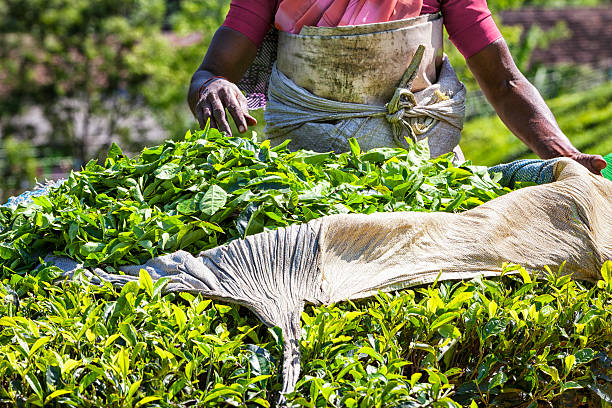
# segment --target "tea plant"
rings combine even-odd
[[[485,167],[467,165],[454,167],[448,155],[428,161],[429,153],[417,147],[412,151],[384,148],[361,153],[358,145],[353,141],[352,152],[338,155],[332,153],[290,152],[285,145],[271,148],[268,141],[261,144],[249,139],[223,136],[215,129],[186,135],[184,142],[166,141],[164,145],[144,149],[134,160],[124,156],[117,145],[112,146],[103,166],[92,160],[81,172],[73,172],[62,186],[53,190],[48,197],[37,197],[32,204],[0,209],[0,266],[14,272],[25,271],[37,265],[40,258],[52,252],[85,261],[87,265],[141,263],[151,257],[181,249],[195,253],[258,232],[303,222],[326,215],[341,213],[371,213],[380,211],[460,211],[474,207],[507,192],[491,179]]]
[[[288,396],[289,406],[319,407],[422,406],[508,406],[536,407],[549,400],[560,406],[579,406],[583,400],[611,403],[612,345],[612,262],[602,268],[602,280],[596,285],[587,285],[549,271],[536,281],[522,269],[510,265],[501,280],[477,279],[465,282],[445,282],[378,296],[366,301],[310,308],[302,314],[302,375],[295,393]],[[5,280],[0,292],[0,401],[7,406],[103,406],[107,407],[270,406],[280,389],[279,364],[282,359],[282,339],[277,328],[265,328],[249,311],[236,305],[226,305],[188,294],[162,296],[163,281],[153,284],[147,274],[118,291],[110,286],[95,287],[78,279],[52,284],[48,281],[55,267],[46,267],[36,276],[14,274]]]
[[[108,268],[183,248],[195,252],[256,232],[305,221],[328,214],[346,212],[464,210],[508,192],[493,181],[483,167],[453,166],[447,157],[427,161],[426,152],[383,149],[362,153],[354,142],[350,153],[339,155],[289,151],[241,138],[226,138],[213,131],[187,135],[186,140],[146,149],[135,159],[126,158],[115,145],[103,166],[92,162],[47,197],[35,198],[33,203],[1,210],[0,252],[2,272],[0,291],[0,406],[206,407],[213,406],[270,406],[280,392],[283,340],[278,329],[265,327],[247,309],[188,294],[163,294],[165,279],[155,282],[143,271],[139,280],[118,289],[106,284],[94,287],[79,276],[64,280],[56,266],[37,267],[41,256],[54,252]],[[360,301],[307,309],[302,316],[302,373],[295,392],[286,397],[290,407],[542,406],[612,403],[612,262],[605,263],[597,285],[578,282],[555,271],[542,271],[537,279],[519,266],[507,265],[502,278],[436,283]]]

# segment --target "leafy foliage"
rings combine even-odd
[[[570,32],[567,26],[564,22],[558,22],[554,27],[550,27],[545,30],[536,25],[526,29],[519,25],[503,25],[500,18],[493,11],[496,23],[500,30],[514,60],[517,66],[521,71],[530,81],[534,81],[541,66],[532,64],[531,57],[536,48],[542,49],[546,49],[552,41],[567,38]],[[480,88],[473,75],[467,66],[464,57],[445,35],[444,47],[450,61],[459,78],[465,85],[468,91],[478,91]]]
[[[7,125],[6,133],[20,133],[19,128],[11,128],[10,119],[32,105],[38,107],[51,128],[50,143],[73,149],[66,152],[83,161],[97,152],[88,152],[88,146],[95,144],[92,135],[101,140],[107,133],[112,135],[132,131],[120,125],[118,117],[126,114],[125,110],[134,106],[134,100],[147,79],[130,69],[132,52],[144,38],[158,38],[165,5],[161,0],[146,1],[136,0],[121,1],[107,0],[94,2],[55,0],[46,1],[30,0],[24,1],[4,0],[2,6],[5,12],[0,13],[0,64],[3,68],[0,77],[0,120]],[[107,114],[109,118],[107,129],[98,129],[93,117]]]
[[[265,328],[247,309],[186,294],[161,294],[167,279],[154,282],[143,269],[138,280],[118,290],[108,284],[93,287],[78,276],[57,282],[62,272],[51,265],[32,270],[38,256],[52,250],[94,263],[122,264],[180,248],[196,251],[248,234],[338,212],[464,210],[505,192],[490,178],[484,167],[453,167],[446,157],[426,161],[426,150],[377,149],[362,153],[355,142],[351,152],[342,155],[295,152],[241,138],[226,138],[214,130],[187,135],[185,140],[147,149],[135,160],[126,157],[113,145],[104,166],[91,162],[81,173],[73,173],[65,185],[29,205],[2,210],[0,256],[3,269],[0,291],[0,404],[19,407],[42,406],[169,407],[204,406],[269,406],[280,390],[283,341],[278,328]],[[586,285],[545,270],[538,281],[519,266],[507,265],[502,279],[436,283],[362,301],[307,309],[302,316],[302,376],[294,393],[287,396],[289,406],[304,407],[436,406],[535,406],[544,401],[575,406],[586,400],[612,402],[608,378],[612,373],[612,262],[607,262],[597,285]]]
[[[10,137],[0,141],[0,198],[4,203],[10,197],[20,192],[23,186],[34,182],[37,175],[36,167],[37,163],[32,146],[28,141],[20,141]]]
[[[197,125],[186,103],[186,97],[192,75],[201,62],[215,32],[224,20],[229,8],[230,0],[180,0],[175,7],[171,7],[173,2],[166,1],[166,9],[167,15],[164,26],[171,29],[174,35],[191,40],[179,45],[169,43],[167,37],[141,38],[142,42],[132,50],[130,70],[148,80],[145,85],[138,90],[144,99],[146,106],[151,108],[156,119],[170,135],[181,135],[184,129]]]
[[[524,7],[545,7],[549,8],[558,7],[583,7],[604,6],[609,4],[610,0],[489,0],[487,3],[492,11],[507,9],[514,9]]]
[[[92,160],[81,172],[72,172],[66,183],[46,197],[35,198],[32,204],[14,209],[2,208],[0,216],[1,265],[13,271],[28,270],[37,264],[40,257],[52,252],[85,261],[88,265],[140,263],[153,256],[182,249],[196,253],[234,239],[269,229],[305,222],[325,215],[350,212],[369,213],[380,211],[460,211],[474,207],[507,192],[491,179],[485,167],[467,165],[454,167],[447,156],[428,161],[429,151],[383,148],[361,153],[355,142],[351,153],[337,155],[333,153],[291,152],[284,145],[273,148],[266,142],[260,144],[244,138],[223,136],[215,129],[208,132],[188,133],[184,141],[168,141],[163,145],[146,149],[134,160],[124,156],[118,146],[113,145],[103,166]]]
[[[378,296],[367,301],[312,308],[303,313],[303,329],[301,343],[303,373],[295,393],[288,396],[289,406],[317,407],[332,406],[434,406],[438,407],[475,406],[535,407],[546,401],[578,407],[584,400],[612,402],[609,377],[612,373],[612,333],[609,323],[612,318],[612,263],[605,264],[599,285],[590,287],[550,272],[543,280],[533,280],[524,270],[509,266],[506,272],[520,272],[497,281],[478,279],[467,282],[450,282]],[[116,407],[249,406],[268,407],[280,389],[279,364],[282,359],[282,339],[277,328],[264,328],[250,312],[236,305],[224,305],[187,294],[161,296],[164,281],[153,284],[146,272],[119,292],[108,286],[97,287],[75,280],[52,284],[48,282],[58,272],[49,266],[35,276],[14,274],[6,278],[0,292],[0,402],[12,406],[95,406]]]
[[[559,396],[569,389],[589,388],[609,402],[612,390],[609,383],[600,383],[612,370],[610,351],[612,333],[608,324],[612,297],[604,281],[590,290],[566,276],[561,277],[548,271],[546,281],[535,281],[520,267],[508,266],[506,272],[519,272],[519,276],[507,277],[500,281],[478,279],[468,282],[450,282],[391,295],[382,293],[374,300],[355,305],[350,303],[328,308],[318,308],[303,317],[305,327],[302,342],[305,376],[298,384],[295,402],[307,406],[386,406],[409,402],[417,406],[451,406],[475,404],[479,406],[537,406],[537,400],[559,402]],[[574,398],[576,404],[582,402],[581,396],[565,394],[563,398]]]
[[[109,148],[110,140],[120,140],[124,148],[137,153],[142,147],[156,122],[168,130],[184,129],[194,122],[185,102],[190,76],[198,65],[215,29],[222,23],[230,1],[182,1],[168,13],[165,0],[101,0],[97,2],[56,0],[3,0],[0,4],[0,124],[1,134],[22,138],[32,138],[22,121],[13,120],[33,107],[38,114],[32,126],[45,135],[43,143],[52,146],[64,156],[72,156],[81,164]],[[176,35],[168,35],[161,30],[173,28]],[[186,44],[179,36],[189,36]]]

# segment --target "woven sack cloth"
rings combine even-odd
[[[427,138],[432,158],[458,149],[465,110],[465,87],[458,79],[447,58],[445,56],[437,83],[413,94],[407,89],[398,88],[395,92],[398,96],[397,101],[392,100],[386,105],[374,105],[336,101],[320,97],[297,85],[274,66],[271,74],[268,92],[268,102],[264,113],[266,124],[264,132],[273,145],[277,145],[290,138],[289,148],[293,150],[304,149],[322,152],[330,151],[343,152],[349,150],[349,139],[353,137],[358,141],[363,150],[381,147],[397,147],[410,148],[406,137],[418,142]],[[463,156],[459,154],[458,160],[462,160]]]
[[[520,189],[463,213],[433,213],[411,212],[331,215],[302,224],[250,236],[204,252],[197,256],[181,251],[153,259],[143,265],[122,267],[123,275],[108,274],[103,270],[83,271],[83,266],[66,258],[47,257],[46,261],[60,267],[69,275],[83,273],[95,283],[104,280],[119,285],[138,279],[140,269],[146,269],[153,279],[171,278],[164,290],[200,293],[205,297],[241,304],[252,310],[265,324],[281,327],[284,336],[283,393],[292,391],[298,379],[300,368],[300,317],[305,303],[326,304],[371,296],[380,291],[389,291],[431,282],[435,280],[468,279],[478,276],[498,276],[506,262],[520,264],[529,270],[541,270],[546,266],[557,268],[564,264],[563,272],[579,279],[597,281],[603,263],[612,257],[612,181],[591,174],[579,164],[568,158],[554,161],[528,161],[497,167],[507,184],[517,181],[552,182]]]

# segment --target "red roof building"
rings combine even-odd
[[[532,57],[532,62],[538,62],[548,64],[558,64],[563,63],[586,64],[596,68],[607,68],[612,67],[612,7],[580,8],[525,8],[514,10],[508,10],[500,12],[501,20],[504,25],[520,25],[526,28],[537,25],[544,30],[552,29],[560,21],[565,23],[570,32],[569,37],[551,42],[546,49],[536,49]]]

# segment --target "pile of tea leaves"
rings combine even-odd
[[[304,222],[326,215],[342,213],[371,213],[381,211],[460,211],[472,208],[507,192],[490,178],[486,168],[469,165],[454,167],[449,155],[430,161],[428,150],[417,145],[414,150],[383,148],[361,153],[356,142],[352,141],[352,152],[343,154],[305,152],[291,152],[283,145],[271,149],[268,141],[260,144],[253,140],[237,137],[226,137],[213,130],[187,134],[184,141],[168,141],[163,145],[145,149],[134,159],[124,156],[117,145],[112,146],[103,166],[92,160],[81,172],[73,172],[65,183],[47,196],[35,197],[32,204],[2,209],[0,213],[0,265],[15,272],[36,266],[40,257],[53,252],[94,265],[102,264],[113,265],[141,263],[154,256],[182,249],[195,254],[237,238],[271,229]]]
[[[428,161],[426,149],[378,149],[362,153],[355,142],[347,154],[297,152],[239,137],[226,137],[213,130],[188,134],[183,140],[144,150],[137,158],[127,158],[113,145],[103,166],[93,162],[44,197],[0,211],[0,264],[2,271],[0,290],[0,406],[204,407],[271,407],[280,392],[283,340],[279,329],[266,327],[244,307],[204,299],[200,294],[163,294],[164,281],[153,282],[147,273],[122,288],[92,285],[80,278],[64,279],[57,267],[40,265],[40,257],[56,253],[109,269],[180,249],[197,252],[258,232],[303,222],[329,214],[386,211],[464,211],[508,192],[491,179],[485,168],[468,165],[454,167],[447,156]],[[598,284],[578,282],[555,271],[543,270],[537,279],[519,266],[508,265],[502,278],[436,283],[362,301],[306,309],[302,316],[302,373],[295,392],[287,396],[288,407],[362,407],[595,406],[612,403],[612,262],[604,263]]]

